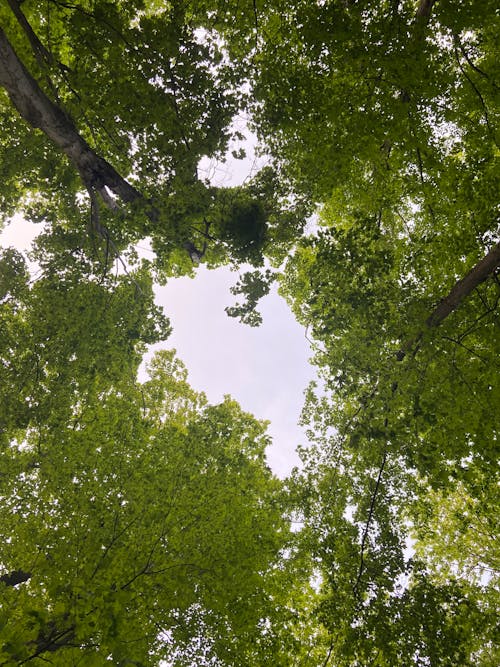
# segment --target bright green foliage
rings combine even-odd
[[[494,279],[478,287],[473,295],[436,330],[428,329],[420,342],[416,339],[424,322],[433,309],[433,300],[425,286],[430,277],[424,257],[421,261],[422,275],[415,266],[410,275],[411,256],[417,249],[405,239],[393,239],[376,220],[358,219],[348,230],[331,227],[314,238],[304,241],[289,264],[282,288],[294,300],[297,315],[311,330],[318,343],[317,363],[324,368],[327,388],[332,395],[331,422],[355,444],[362,437],[390,437],[392,447],[437,486],[468,475],[472,456],[474,466],[489,467],[495,459],[497,424],[495,406],[499,404],[497,315],[495,309],[498,287]],[[400,362],[396,355],[408,343],[414,341],[409,353]]]
[[[498,542],[495,537],[498,533],[498,518],[495,506],[498,500],[497,480],[493,472],[483,477],[478,476],[471,485],[471,491],[467,493],[463,484],[458,483],[452,493],[445,494],[438,491],[428,491],[416,514],[415,531],[418,538],[417,548],[428,561],[432,562],[435,575],[440,578],[455,573],[460,579],[478,582],[489,581],[498,577],[500,573],[500,556]]]
[[[145,266],[118,278],[102,273],[102,265],[71,252],[70,235],[59,238],[52,234],[37,244],[43,275],[30,285],[23,256],[7,248],[0,257],[1,295],[0,310],[2,378],[0,501],[1,526],[0,569],[0,664],[81,664],[156,665],[163,659],[174,665],[287,665],[301,650],[301,635],[309,632],[313,649],[316,633],[299,604],[312,598],[307,583],[310,566],[289,535],[288,497],[265,463],[266,425],[243,412],[229,397],[214,407],[189,387],[186,370],[172,352],[162,351],[152,359],[147,382],[137,382],[137,371],[146,344],[164,339],[169,333],[168,322],[154,305],[150,279]]]
[[[222,156],[231,133],[230,123],[242,97],[237,66],[224,59],[223,45],[204,8],[193,3],[91,2],[12,2],[0,8],[3,86],[0,100],[2,169],[1,207],[3,219],[20,210],[32,220],[47,223],[31,254],[41,271],[31,282],[23,256],[7,248],[0,257],[1,462],[0,664],[157,665],[161,659],[176,665],[289,665],[293,655],[312,655],[318,631],[310,628],[303,607],[311,597],[308,559],[299,554],[289,533],[286,494],[265,463],[266,428],[229,399],[214,407],[187,385],[186,372],[171,352],[160,353],[152,362],[149,380],[140,384],[136,373],[147,345],[167,338],[169,322],[154,304],[151,279],[191,272],[196,253],[210,264],[251,262],[260,268],[266,246],[273,261],[280,262],[303,223],[269,169],[245,187],[218,190],[197,179],[199,158]],[[129,199],[98,183],[102,159],[116,169],[116,181],[127,179],[137,188]],[[139,262],[129,245],[149,235],[156,263]],[[113,268],[123,252],[133,265],[116,277]],[[91,164],[92,178],[82,168],[82,145]],[[77,160],[63,136],[71,136],[80,152]],[[31,106],[25,95],[38,95],[39,107]],[[20,59],[24,74],[12,81]]]
[[[255,308],[259,300],[269,292],[274,276],[269,269],[263,275],[257,271],[245,273],[235,286],[230,291],[235,295],[241,294],[245,296],[246,300],[243,304],[237,303],[236,305],[226,308],[226,312],[233,317],[239,317],[240,321],[251,326],[259,326],[263,320],[260,314]]]
[[[211,155],[223,148],[229,135],[227,128],[235,109],[235,97],[229,68],[215,69],[223,54],[210,34],[203,39],[196,34],[196,25],[189,8],[176,3],[157,14],[147,11],[147,4],[141,1],[113,3],[102,1],[68,3],[52,0],[45,5],[29,1],[22,3],[22,10],[47,51],[46,57],[37,57],[8,7],[2,8],[2,24],[23,62],[51,97],[56,95],[58,101],[75,120],[87,139],[126,177],[132,172],[148,196],[163,196],[169,192],[173,176],[195,178],[197,162],[202,155]],[[23,189],[50,192],[58,204],[67,188],[78,187],[78,174],[69,180],[67,167],[52,149],[42,164],[40,151],[47,151],[46,141],[40,141],[33,146],[33,132],[18,122],[15,133],[3,137],[7,144],[4,150],[30,145],[31,161],[45,172],[22,169],[32,180],[23,184]],[[69,181],[61,189],[61,177]],[[3,114],[13,115],[6,106]],[[47,206],[54,206],[46,196]]]
[[[275,665],[279,667],[498,666],[498,407],[500,403],[498,313],[498,11],[492,0],[272,1],[267,2],[48,0],[11,0],[0,7],[0,78],[10,95],[0,92],[0,202],[3,219],[17,210],[48,225],[32,254],[41,266],[41,277],[31,284],[23,257],[9,249],[0,256],[1,472],[0,664],[157,665],[162,658],[175,665]],[[151,280],[192,273],[199,260],[211,266],[253,264],[233,290],[248,300],[227,310],[252,325],[260,323],[254,307],[275,277],[265,260],[276,270],[287,260],[280,289],[313,339],[319,379],[308,391],[303,420],[310,428],[311,447],[302,451],[304,467],[282,485],[265,466],[266,428],[229,399],[214,407],[188,386],[186,371],[170,352],[153,359],[149,380],[140,384],[136,373],[146,345],[168,336],[168,322],[154,305]],[[215,188],[197,177],[201,157],[223,157],[232,134],[231,121],[240,110],[248,111],[272,163],[241,188]],[[41,108],[62,125],[54,129],[12,93],[34,89],[30,76],[42,92]],[[154,263],[140,263],[130,245],[147,236],[152,240]],[[3,31],[29,74],[12,84],[16,61],[6,47]],[[134,266],[116,279],[110,270],[122,252]],[[303,237],[306,219],[318,204],[317,232]],[[76,157],[64,142],[65,130],[80,151]],[[290,515],[302,528],[289,535]]]
[[[0,304],[2,375],[0,379],[3,399],[0,420],[1,437],[6,439],[13,429],[30,427],[35,424],[44,424],[47,429],[54,424],[61,424],[70,419],[75,403],[88,391],[106,391],[112,386],[133,379],[146,344],[165,339],[169,332],[168,321],[154,304],[151,281],[147,271],[140,269],[134,273],[115,280],[100,276],[93,278],[82,265],[71,273],[71,260],[65,270],[57,271],[57,257],[43,277],[29,286],[24,260],[8,248],[0,258],[1,272],[8,281],[14,257],[17,274]],[[45,245],[45,261],[49,261],[48,249]]]
[[[498,255],[498,232],[495,226],[498,188],[496,92],[498,88],[494,38],[495,14],[491,3],[469,2],[459,12],[453,2],[419,3],[430,11],[427,16],[416,16],[416,3],[297,3],[274,22],[276,39],[264,47],[266,65],[257,82],[257,122],[281,166],[297,186],[322,201],[317,233],[301,240],[282,277],[282,291],[315,341],[315,358],[321,381],[309,391],[303,416],[316,446],[305,456],[306,470],[296,481],[308,531],[306,539],[323,578],[319,619],[330,630],[331,642],[324,665],[492,665],[499,661],[496,626],[498,564],[495,547],[497,505],[498,408],[500,404],[498,315],[499,285],[494,263],[489,275],[466,286],[458,279],[476,276],[482,257]],[[462,289],[459,305],[447,309],[446,297]],[[412,560],[404,550],[411,535],[417,558]],[[274,77],[270,62],[280,61],[280,74]]]
[[[0,206],[3,219],[20,209],[32,220],[42,220],[84,234],[83,220],[101,232],[103,227],[115,251],[122,251],[130,244],[149,235],[158,260],[157,269],[160,279],[193,271],[185,245],[189,244],[211,264],[249,262],[261,265],[264,240],[270,248],[270,257],[284,251],[280,244],[286,239],[285,253],[303,225],[300,213],[290,214],[290,206],[278,199],[274,191],[263,196],[255,191],[256,184],[220,192],[198,179],[197,168],[201,157],[222,157],[234,132],[230,123],[245,101],[241,80],[242,65],[230,60],[215,26],[217,22],[213,8],[196,2],[159,4],[139,1],[112,3],[100,0],[71,3],[50,0],[45,5],[29,0],[17,5],[21,20],[6,2],[0,10],[0,22],[7,38],[27,72],[41,89],[47,104],[55,103],[87,144],[136,188],[135,201],[114,201],[109,196],[90,212],[87,190],[93,188],[52,142],[34,127],[40,127],[39,111],[26,110],[22,122],[4,90],[0,98],[0,115],[4,131],[0,143],[2,156]],[[266,234],[268,223],[276,227],[276,214],[289,229]],[[19,82],[18,88],[23,91],[28,82]],[[54,128],[55,135],[61,135],[61,128]]]
[[[280,499],[280,485],[264,463],[265,428],[228,398],[219,406],[210,406],[186,384],[186,372],[171,352],[162,352],[153,361],[150,380],[138,385],[123,364],[121,376],[106,388],[82,374],[78,366],[65,362],[76,386],[68,397],[65,415],[61,406],[38,405],[30,410],[31,422],[28,428],[15,427],[2,458],[2,570],[7,573],[21,570],[29,575],[27,581],[10,588],[0,583],[2,596],[0,653],[2,665],[50,659],[55,664],[72,664],[74,659],[87,664],[157,664],[162,657],[177,665],[200,664],[203,656],[214,664],[265,664],[275,639],[277,616],[285,592],[280,571],[274,571],[279,553],[288,540]],[[131,356],[124,350],[121,362]],[[265,618],[269,627],[260,628]]]
[[[492,184],[494,155],[498,139],[496,121],[498,62],[496,55],[496,3],[470,0],[457,8],[454,2],[370,2],[285,2],[275,1],[260,14],[261,48],[257,56],[259,68],[254,69],[256,125],[287,174],[322,202],[335,192],[337,202],[360,208],[383,207],[385,202],[417,197],[441,209],[448,204],[449,169],[478,203]],[[418,5],[430,5],[428,17],[417,17]]]

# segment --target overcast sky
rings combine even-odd
[[[239,402],[243,408],[261,419],[271,420],[269,431],[273,438],[273,444],[268,453],[269,463],[277,474],[285,476],[298,461],[295,451],[298,442],[305,444],[305,437],[297,425],[303,402],[303,392],[312,376],[312,370],[308,363],[309,347],[302,328],[295,321],[283,299],[274,291],[262,301],[263,324],[257,328],[251,328],[226,315],[224,308],[234,300],[229,290],[238,277],[227,269],[211,271],[200,266],[195,279],[183,278],[170,281],[167,287],[156,288],[157,302],[162,305],[171,320],[173,332],[166,345],[176,349],[179,357],[187,366],[190,382],[194,389],[204,391],[211,402],[218,402],[228,393]]]

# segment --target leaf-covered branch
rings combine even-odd
[[[465,299],[471,295],[478,286],[492,276],[500,265],[500,243],[497,243],[462,279],[458,280],[450,291],[439,303],[425,322],[426,329],[432,329],[438,327],[450,314],[456,310]],[[424,332],[423,328],[414,339],[408,342],[398,351],[397,356],[398,361],[402,361],[405,357],[419,342]]]

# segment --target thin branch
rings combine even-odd
[[[476,65],[472,61],[463,44],[460,39],[458,34],[454,33],[453,38],[464,58],[470,67],[470,68],[483,77],[486,78],[493,87],[498,89],[500,87],[493,81],[492,81],[490,76]]]
[[[52,55],[42,43],[32,28],[21,9],[20,5],[21,3],[17,0],[7,0],[8,4],[22,29],[26,35],[37,60],[42,66],[45,64],[52,64],[54,59]]]
[[[120,30],[119,30],[111,23],[104,18],[104,16],[98,16],[94,13],[90,11],[87,11],[80,5],[64,2],[60,0],[49,0],[57,6],[76,11],[89,18],[93,19],[96,23],[100,23],[113,32],[120,38],[127,47],[133,51],[135,49],[134,45],[129,42]]]
[[[481,93],[474,82],[471,78],[467,73],[461,63],[457,47],[455,44],[454,51],[456,60],[460,70],[465,79],[466,79],[474,91],[480,102],[488,131],[492,140],[497,147],[499,146],[496,140],[495,134],[490,124],[489,114],[487,106]]]
[[[40,634],[35,641],[37,648],[36,652],[27,658],[18,662],[17,665],[22,665],[35,659],[40,657],[42,653],[49,652],[54,652],[63,647],[67,647],[71,646],[70,642],[74,638],[75,626],[71,626],[71,627],[63,631],[58,632],[54,627],[48,637],[44,637],[41,629]]]
[[[327,667],[328,663],[329,663],[333,650],[334,646],[334,642],[332,641],[330,644],[327,655],[325,660],[322,664],[322,667]]]
[[[259,25],[258,17],[257,6],[256,0],[253,0],[253,12],[254,16],[255,34],[255,54],[257,53],[258,47]]]
[[[357,577],[353,588],[353,592],[356,597],[358,597],[359,587],[364,570],[364,558],[367,539],[375,508],[376,500],[387,458],[387,452],[384,451],[382,462],[380,466],[376,483],[371,499],[368,518],[366,522],[361,542],[360,561]]]
[[[118,511],[115,514],[113,529],[113,534],[111,539],[109,543],[105,548],[98,561],[91,575],[90,576],[90,580],[92,580],[101,566],[107,555],[111,549],[116,543],[129,529],[140,517],[135,517],[129,522],[117,533],[116,531],[118,523],[119,517]]]
[[[484,364],[488,366],[489,365],[489,361],[480,356],[475,350],[464,345],[461,341],[449,336],[442,336],[443,340],[447,340],[455,344],[460,347],[461,347],[479,360]]]
[[[105,271],[107,266],[108,252],[108,248],[111,247],[115,257],[121,264],[125,273],[133,282],[138,292],[142,295],[143,293],[142,289],[135,279],[131,275],[125,262],[122,257],[120,252],[110,235],[108,228],[100,223],[98,202],[95,190],[92,188],[88,188],[91,205],[91,212],[90,217],[91,227],[91,231],[94,231],[106,241]],[[114,211],[120,210],[114,199],[110,196],[105,187],[98,190],[105,204]]]

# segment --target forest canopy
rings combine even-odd
[[[498,639],[498,490],[500,238],[498,207],[499,13],[493,0],[287,0],[120,0],[7,0],[0,8],[0,211],[4,227],[16,213],[43,227],[28,256],[10,247],[0,248],[0,664],[331,667],[454,666],[494,667],[500,663]],[[149,344],[169,340],[169,314],[155,305],[154,286],[180,275],[195,275],[198,265],[242,267],[247,271],[232,291],[246,298],[227,312],[254,326],[261,321],[255,306],[274,280],[311,339],[317,378],[307,389],[302,419],[310,441],[300,448],[302,466],[280,481],[266,465],[267,426],[228,397],[216,406],[189,386],[184,364],[165,348],[153,358],[145,381],[137,373]],[[217,187],[202,176],[201,159],[222,159],[242,137],[233,124],[238,114],[245,114],[269,165],[239,187]],[[135,246],[149,238],[154,258],[140,260]],[[313,233],[305,231],[312,212],[316,214]],[[29,260],[36,261],[40,271],[31,276]]]

